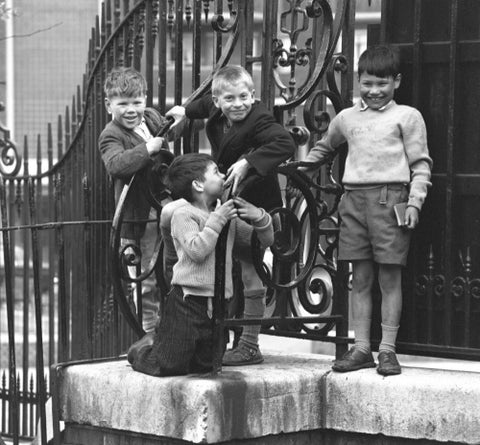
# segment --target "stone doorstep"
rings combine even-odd
[[[379,376],[373,368],[344,374],[332,372],[330,368],[332,357],[313,354],[286,354],[276,353],[264,353],[264,364],[241,367],[225,367],[219,376],[202,375],[156,378],[133,371],[126,360],[68,366],[60,371],[59,385],[61,421],[179,439],[196,443],[215,443],[231,440],[326,428],[338,431],[374,434],[411,439],[423,439],[474,444],[480,444],[480,373],[404,367],[401,375],[388,377]]]

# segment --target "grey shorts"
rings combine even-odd
[[[380,264],[393,264],[402,265],[406,264],[411,235],[411,230],[397,225],[393,207],[397,203],[408,201],[408,190],[406,186],[399,184],[393,184],[365,189],[346,190],[340,202],[338,209],[341,220],[339,242],[339,260],[353,261],[358,260],[372,260]]]

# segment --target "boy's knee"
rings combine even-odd
[[[374,278],[374,274],[361,273],[363,274],[358,274],[354,276],[353,281],[353,287],[358,291],[369,291],[372,287]]]
[[[397,265],[380,265],[379,270],[379,285],[382,290],[387,290],[392,289],[394,290],[401,287],[401,266]]]

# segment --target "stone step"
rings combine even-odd
[[[67,426],[98,428],[105,430],[181,440],[191,443],[214,443],[295,433],[327,430],[399,438],[474,444],[480,443],[480,373],[445,370],[404,367],[400,376],[382,377],[373,368],[342,374],[331,371],[331,357],[313,354],[269,353],[264,351],[265,363],[258,365],[239,367],[225,367],[219,376],[201,375],[157,378],[134,372],[125,359],[99,363],[69,365],[58,370],[60,416]]]

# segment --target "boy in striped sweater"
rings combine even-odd
[[[139,343],[138,351],[130,349],[128,358],[135,370],[155,376],[180,375],[212,371],[213,340],[212,299],[214,295],[215,273],[215,249],[218,238],[224,226],[230,221],[226,246],[226,259],[225,296],[228,300],[233,294],[232,275],[232,249],[241,255],[249,253],[251,234],[255,231],[263,248],[269,247],[273,242],[272,220],[267,212],[238,197],[221,204],[219,200],[224,192],[225,175],[221,173],[210,155],[195,153],[177,157],[168,169],[168,184],[174,198],[185,200],[173,212],[171,220],[171,233],[178,259],[173,268],[172,287],[167,300],[164,316],[162,316],[152,344]]]

